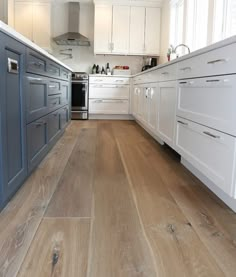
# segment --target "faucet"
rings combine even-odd
[[[188,54],[190,54],[190,48],[185,44],[180,44],[176,46],[174,50],[175,54],[177,49],[177,48],[182,47],[184,47],[188,49]],[[177,57],[178,57],[178,56],[177,55]]]

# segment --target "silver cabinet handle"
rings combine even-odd
[[[93,81],[97,82],[102,82],[104,80],[97,79]]]
[[[185,68],[181,68],[178,70],[182,71],[191,70],[193,68],[191,67],[183,67]]]
[[[168,75],[170,73],[168,72],[163,72],[160,74],[164,75]]]
[[[115,82],[124,82],[124,80],[115,80]]]
[[[224,62],[228,62],[227,61],[226,59],[215,59],[217,60],[208,61],[207,64],[212,64]]]
[[[27,77],[28,79],[33,81],[37,81],[41,82],[43,80],[41,78],[29,77]]]
[[[216,135],[213,134],[207,131],[204,131],[203,134],[204,134],[211,137],[216,139],[220,139],[220,136]]]
[[[208,83],[220,82],[220,80],[218,79],[213,79],[211,80],[206,80],[207,84]]]
[[[54,89],[52,88],[57,88],[57,86],[55,85],[49,85],[49,88]]]
[[[41,122],[35,122],[34,124],[36,128],[37,128],[45,124],[45,122],[43,121],[39,121]]]
[[[177,122],[183,125],[188,126],[188,123],[178,120]]]

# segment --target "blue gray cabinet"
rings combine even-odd
[[[0,210],[2,209],[28,176],[37,166],[55,144],[58,139],[62,134],[70,119],[70,87],[71,73],[65,68],[37,52],[18,42],[0,31]]]
[[[25,46],[17,42],[4,34],[0,33],[0,82],[1,86],[0,93],[0,165],[0,208],[2,208],[23,182],[27,175],[26,135],[25,101],[24,91],[22,85],[22,81],[24,73],[25,59],[25,53],[26,49]]]

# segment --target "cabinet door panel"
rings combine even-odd
[[[44,117],[32,123],[27,126],[27,134],[28,154],[28,167],[29,171],[33,170],[39,163],[47,153],[48,147],[47,140],[48,142],[47,133],[47,129],[48,131],[47,124],[47,119],[48,118]]]
[[[45,115],[48,111],[48,95],[47,97],[48,93],[47,91],[48,87],[48,80],[42,77],[36,77],[32,75],[33,76],[27,76],[25,80],[25,89],[27,96],[27,121],[28,123],[41,117]]]
[[[132,54],[143,54],[145,45],[144,41],[145,27],[145,8],[143,7],[131,7],[130,16],[130,48],[129,53]]]
[[[98,54],[101,53],[111,53],[111,43],[112,23],[112,6],[110,5],[96,5],[95,8],[95,13],[94,34],[94,52]]]
[[[228,135],[184,119],[177,117],[176,140],[176,150],[196,168],[228,195],[235,198],[235,179],[234,175],[235,169],[235,161],[236,141],[235,137]]]
[[[48,126],[47,124],[48,130],[48,142],[49,144],[54,142],[57,136],[60,132],[60,115],[59,110],[48,115]]]
[[[130,12],[130,7],[128,6],[113,6],[113,19],[112,40],[112,53],[119,54],[128,54],[129,50],[129,40]]]
[[[70,120],[69,113],[69,108],[70,107],[66,106],[60,109],[60,129],[63,130],[65,129],[68,124]]]
[[[2,183],[3,189],[2,194],[0,197],[0,202],[6,201],[19,187],[21,185],[27,174],[26,155],[26,125],[24,109],[25,111],[25,100],[21,81],[23,72],[24,62],[25,47],[12,39],[5,36],[0,45],[0,50],[2,54],[4,70],[2,78],[1,87],[3,94],[1,97],[1,108],[0,126],[2,126],[2,139],[3,149],[0,148],[0,155],[3,160],[3,172],[0,177],[4,179]],[[8,64],[9,60],[10,62],[18,65],[18,72],[9,71]],[[4,42],[6,46],[1,45]]]
[[[157,116],[158,112],[157,107],[157,88],[155,87],[151,87],[149,91],[149,107],[148,122],[148,126],[151,130],[152,132],[156,132],[157,126]]]
[[[160,83],[159,88],[159,103],[158,124],[158,132],[160,136],[163,140],[165,142],[172,147],[173,146],[174,132],[175,121],[176,105],[176,82],[163,82],[165,83]]]
[[[146,8],[146,19],[145,38],[145,53],[149,55],[159,55],[160,49],[160,8]]]

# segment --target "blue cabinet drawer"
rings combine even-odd
[[[56,80],[51,80],[50,78],[48,86],[48,95],[53,95],[62,93],[61,92],[60,90],[61,86],[59,79],[58,81]]]
[[[41,55],[35,51],[31,50],[32,49],[27,49],[26,67],[26,71],[30,73],[34,73],[43,75],[47,74],[47,59],[45,58]]]
[[[72,79],[71,78],[71,74],[70,71],[67,70],[63,68],[61,68],[61,76],[60,74],[61,79],[68,80]]]
[[[54,143],[54,142],[57,138],[60,133],[60,113],[58,110],[48,115],[47,120],[48,118],[48,126],[47,124],[48,130],[48,143],[50,144]]]
[[[65,105],[69,104],[70,98],[70,94],[71,84],[67,82],[61,82],[61,102],[62,100],[61,104],[64,105]]]
[[[47,75],[51,77],[59,78],[61,74],[61,67],[57,64],[49,60],[47,62]]]
[[[65,129],[68,124],[70,120],[69,110],[69,106],[66,106],[64,107],[59,110],[60,116],[60,129],[63,129],[61,130]]]
[[[48,79],[44,77],[36,77],[33,75],[25,77],[25,91],[27,95],[27,121],[28,123],[33,121],[47,114],[48,110]]]
[[[55,111],[56,109],[60,108],[61,104],[61,95],[51,95],[53,96],[48,96],[48,111],[51,112]]]
[[[46,154],[48,149],[48,143],[47,145],[48,140],[47,129],[48,122],[47,117],[43,117],[43,118],[31,123],[27,126],[27,135],[28,155],[28,167],[29,171],[32,171],[38,164]]]

